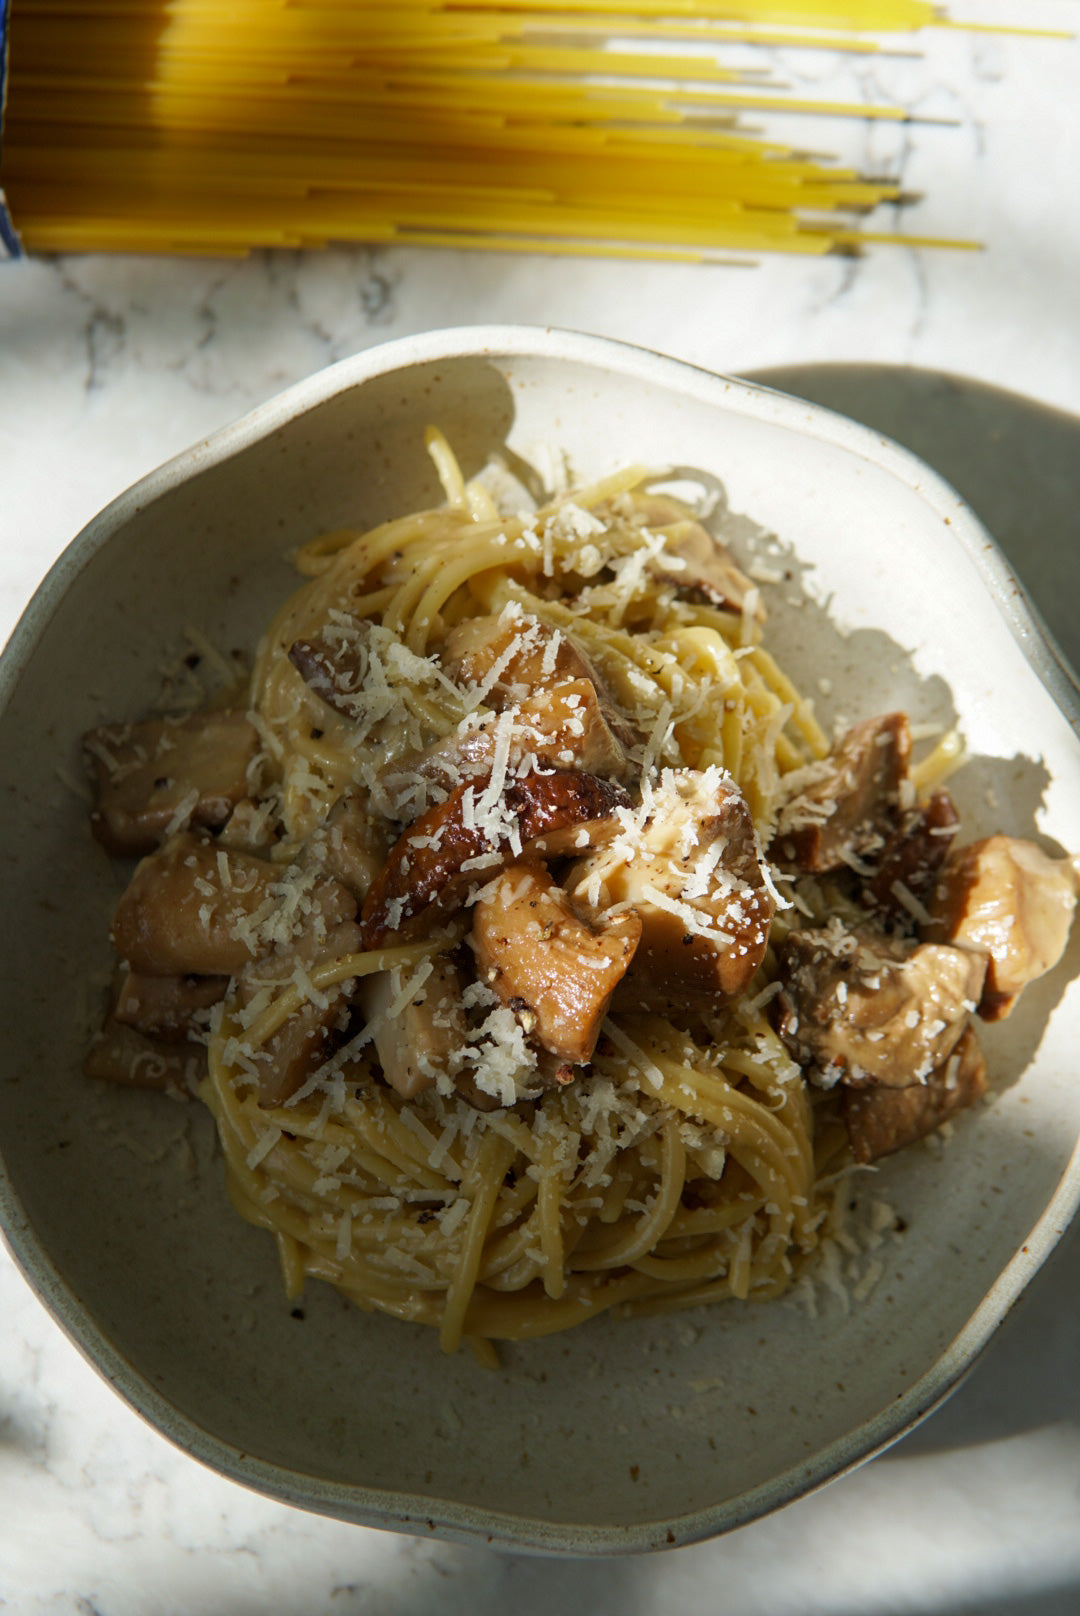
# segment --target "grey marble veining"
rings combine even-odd
[[[721,371],[784,368],[787,384],[895,432],[950,473],[1002,538],[1065,644],[1078,550],[1073,423],[1055,416],[1055,459],[1029,413],[1002,414],[1006,441],[994,439],[969,391],[949,399],[848,375],[795,370],[821,361],[904,365],[976,379],[1080,417],[1080,211],[1072,204],[1080,164],[1079,43],[944,32],[924,37],[921,60],[776,52],[776,64],[802,94],[902,102],[915,122],[830,125],[827,142],[861,168],[893,170],[926,200],[896,218],[900,230],[980,239],[979,253],[883,247],[861,258],[777,259],[753,268],[704,268],[389,250],[263,255],[241,262],[76,258],[0,266],[0,636],[7,635],[45,569],[84,522],[133,479],[294,381],[361,347],[432,326],[500,321],[566,325],[643,343]],[[959,1394],[903,1443],[855,1475],[725,1540],[640,1563],[533,1561],[363,1530],[291,1511],[208,1474],[142,1424],[80,1359],[0,1252],[0,1610],[33,1616],[246,1616],[257,1611],[386,1616],[578,1609],[601,1616],[667,1616],[692,1606],[724,1616],[884,1616],[888,1613],[1066,1616],[1080,1605],[1080,1240],[1074,1231],[1045,1269]],[[956,14],[1080,30],[1080,0],[971,0]],[[782,135],[821,148],[823,126],[791,117]]]

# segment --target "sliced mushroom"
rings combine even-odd
[[[966,1028],[947,1060],[928,1075],[926,1081],[900,1089],[875,1085],[860,1089],[845,1088],[842,1099],[842,1111],[855,1161],[866,1164],[901,1149],[932,1133],[952,1116],[972,1104],[985,1093],[988,1086],[985,1061],[972,1028]]]
[[[252,958],[258,946],[247,940],[244,924],[266,900],[270,887],[282,877],[280,868],[267,861],[220,846],[208,838],[185,833],[170,839],[159,851],[141,860],[114,913],[111,936],[118,955],[136,972],[164,976],[236,974]]]
[[[473,1073],[465,1069],[455,1077],[455,1089],[459,1097],[474,1109],[485,1113],[504,1108],[504,1101],[497,1095],[488,1093],[480,1088]]]
[[[986,962],[978,953],[944,944],[915,944],[868,930],[848,931],[835,922],[828,927],[791,932],[779,951],[783,988],[777,1002],[777,1030],[795,1059],[826,1087],[839,1080],[856,1087],[870,1083],[900,1088],[922,1082],[951,1055],[981,994]]]
[[[755,585],[739,567],[727,547],[706,529],[687,506],[672,495],[662,493],[634,492],[624,497],[626,506],[638,522],[665,536],[664,552],[649,566],[654,575],[684,594],[739,613],[745,609]],[[766,617],[758,599],[754,614],[760,622]]]
[[[311,856],[327,875],[342,883],[359,902],[363,901],[386,861],[389,848],[388,838],[371,813],[366,794],[361,792],[346,792],[332,808],[324,824],[310,839]]]
[[[1052,859],[1032,842],[998,834],[956,850],[947,859],[928,906],[932,917],[924,933],[982,953],[988,961],[979,1014],[991,1022],[1006,1017],[1024,986],[1055,966],[1065,949],[1077,898],[1077,871],[1070,859]]]
[[[264,1109],[284,1104],[332,1054],[335,1047],[348,1029],[350,1016],[349,1004],[340,989],[328,994],[328,1006],[306,1001],[271,1037],[254,1056],[258,1079],[259,1103]],[[356,945],[342,940],[342,952],[351,952]]]
[[[109,1016],[102,1029],[94,1038],[84,1060],[83,1069],[86,1076],[124,1086],[158,1090],[180,1095],[192,1093],[206,1074],[206,1048],[201,1044],[169,1042],[150,1038]]]
[[[194,1034],[205,1030],[208,1023],[208,1012],[224,998],[230,979],[226,976],[154,976],[127,970],[119,983],[112,1013],[118,1023],[131,1027],[149,1038],[172,1044],[185,1042]]]
[[[445,671],[457,684],[483,688],[485,704],[497,709],[525,701],[544,690],[571,681],[585,681],[593,684],[603,718],[622,745],[631,746],[637,738],[603,679],[572,637],[532,615],[504,613],[465,619],[449,632],[440,658]]]
[[[614,990],[627,971],[641,936],[641,921],[629,911],[595,926],[575,911],[566,894],[541,865],[512,864],[476,903],[472,935],[480,979],[516,1014],[524,1032],[562,1061],[581,1065],[591,1057]]]
[[[386,817],[408,822],[428,802],[432,786],[443,792],[487,776],[491,772],[500,744],[508,744],[507,765],[512,773],[537,767],[572,769],[604,779],[625,780],[632,768],[626,753],[603,714],[595,688],[589,680],[571,680],[497,715],[485,715],[467,729],[457,732],[428,748],[397,758],[380,773],[375,804]]]
[[[323,1064],[349,1025],[351,1011],[350,982],[323,990],[308,989],[309,972],[320,962],[362,951],[360,928],[354,923],[355,899],[339,882],[325,878],[312,886],[307,914],[295,935],[259,960],[249,963],[237,977],[236,998],[241,1010],[257,1011],[292,982],[308,993],[301,1005],[261,1046],[250,1054],[258,1076],[259,1104],[268,1107],[283,1103]]]
[[[151,720],[140,724],[107,726],[88,732],[82,743],[92,776],[97,800],[90,819],[94,836],[115,856],[138,856],[152,851],[173,828],[222,826],[236,804],[248,794],[247,770],[257,751],[257,732],[243,714],[228,710],[200,712],[182,719]]]
[[[876,872],[865,884],[864,895],[867,905],[892,918],[916,915],[932,892],[937,875],[945,861],[959,825],[959,818],[949,793],[941,788],[925,802],[904,812],[898,828],[890,835],[878,860]]]
[[[261,857],[268,856],[279,835],[279,823],[276,819],[273,802],[257,803],[253,798],[245,798],[237,804],[216,837],[217,845],[237,851],[251,853]]]
[[[826,759],[788,778],[788,788],[798,787],[782,806],[770,854],[782,867],[820,873],[838,870],[881,850],[898,825],[901,808],[902,783],[907,779],[911,747],[909,723],[905,714],[893,713],[864,721],[848,731]]]
[[[289,658],[310,689],[330,707],[353,722],[367,715],[369,705],[363,692],[369,671],[371,626],[367,620],[349,617],[339,611],[324,627],[320,635],[310,639],[297,639],[289,648]]]
[[[629,811],[631,798],[620,786],[576,770],[553,770],[547,774],[532,774],[512,783],[504,792],[504,802],[517,820],[522,856],[525,860],[562,858],[575,851],[606,845],[621,828],[619,813]]]
[[[619,787],[585,773],[559,769],[549,774],[532,774],[509,783],[495,803],[487,804],[484,781],[458,787],[448,798],[419,817],[400,837],[364,901],[362,920],[366,947],[379,948],[389,934],[415,935],[461,905],[473,885],[490,879],[502,863],[520,856],[533,845],[550,856],[583,836],[592,841],[614,833],[616,809],[629,806],[629,796]]]
[[[743,991],[763,959],[775,905],[764,878],[756,835],[745,799],[718,771],[666,770],[640,831],[621,835],[610,847],[573,865],[565,882],[573,900],[604,909],[623,904],[631,905],[643,923],[642,939],[618,1001],[627,1007],[712,1009]]]
[[[381,972],[362,980],[358,997],[367,1022],[376,1024],[373,1041],[385,1081],[408,1101],[434,1087],[440,1078],[452,1078],[452,1056],[461,1051],[469,1038],[461,1002],[463,983],[456,965],[444,956],[437,956],[431,963],[431,970],[393,1016],[389,1013],[398,1005],[405,985],[397,972]]]

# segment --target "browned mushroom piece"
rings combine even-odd
[[[318,963],[362,951],[360,929],[354,920],[356,905],[354,897],[338,882],[326,878],[315,883],[307,895],[307,909],[295,934],[240,971],[236,986],[236,1001],[241,1011],[255,1016],[283,989],[293,982],[304,988],[310,972]],[[288,1100],[329,1056],[338,1040],[348,1027],[351,1011],[350,982],[321,990],[311,989],[297,1010],[249,1057],[258,1076],[259,1103],[266,1108]],[[243,1048],[243,1030],[236,1034]]]
[[[464,983],[453,961],[437,955],[426,975],[409,966],[401,973],[381,972],[364,979],[359,985],[358,998],[368,1024],[374,1026],[373,1043],[386,1082],[408,1101],[434,1087],[440,1078],[452,1080],[452,1058],[469,1041],[461,999]],[[411,992],[404,992],[418,973],[421,978]]]
[[[267,1041],[254,1057],[255,1068],[258,1072],[259,1106],[269,1108],[285,1103],[330,1056],[349,1023],[349,1006],[339,989],[328,995],[329,1003],[326,1008],[306,1001]]]
[[[486,1113],[504,1108],[504,1102],[499,1096],[482,1090],[472,1072],[465,1070],[458,1074],[455,1080],[455,1088],[457,1095],[475,1110]]]
[[[847,732],[825,760],[798,772],[799,789],[782,805],[770,854],[782,868],[821,873],[839,870],[852,861],[880,852],[898,825],[901,811],[901,788],[908,775],[911,746],[909,723],[904,713],[893,713],[863,721]]]
[[[651,530],[663,533],[666,540],[663,554],[650,564],[650,571],[663,582],[672,586],[680,593],[740,613],[744,611],[753,591],[758,594],[753,613],[759,621],[764,621],[765,615],[756,586],[740,568],[725,545],[708,531],[685,504],[673,496],[665,493],[634,492],[625,497],[633,515]]]
[[[635,742],[635,734],[595,666],[570,635],[532,615],[504,613],[463,620],[449,632],[440,658],[445,671],[458,685],[483,688],[485,704],[497,710],[527,700],[538,692],[571,681],[585,681],[593,684],[602,716],[618,740],[627,747]]]
[[[234,975],[259,951],[245,925],[266,900],[272,885],[281,879],[281,869],[266,860],[221,847],[209,838],[183,832],[140,862],[114,913],[111,936],[118,955],[136,972],[162,976]]]
[[[733,783],[720,777],[718,771],[666,770],[640,833],[615,840],[610,848],[574,864],[565,881],[573,899],[606,909],[614,905],[630,904],[643,923],[642,939],[629,974],[617,997],[617,1006],[654,1009],[712,1009],[743,992],[764,956],[775,906],[764,877],[756,835],[747,804]]]
[[[249,793],[247,771],[257,750],[257,733],[244,714],[230,710],[199,712],[186,718],[151,720],[136,724],[107,726],[88,732],[82,741],[97,800],[90,817],[94,836],[115,856],[140,856],[153,850],[172,829],[191,826],[214,827],[224,824],[236,804]]]
[[[952,851],[943,867],[928,906],[932,919],[924,929],[926,936],[943,939],[980,952],[987,960],[986,981],[978,1012],[988,1021],[1006,1018],[1024,986],[1052,968],[1064,952],[1077,900],[1077,870],[1070,858],[1052,859],[1033,842],[998,834]]]
[[[777,1031],[796,1060],[828,1086],[839,1080],[854,1087],[869,1083],[901,1088],[923,1081],[951,1055],[981,994],[986,962],[980,954],[945,944],[915,944],[866,929],[848,931],[835,922],[828,927],[791,932],[779,951],[782,990],[777,1002]]]
[[[149,1038],[172,1044],[185,1042],[193,1035],[206,1030],[211,1009],[224,998],[230,979],[226,976],[155,976],[127,970],[119,981],[112,1013],[118,1023],[131,1027]]]
[[[370,717],[370,703],[364,692],[370,669],[372,624],[339,611],[333,613],[319,635],[313,638],[299,638],[291,646],[288,653],[290,660],[312,692],[330,707],[351,721],[356,722]]]
[[[522,846],[520,856],[526,860],[563,858],[574,852],[605,845],[622,829],[618,811],[630,809],[631,799],[621,786],[588,774],[562,769],[546,774],[529,775],[505,788],[504,799],[508,808],[516,817]]]
[[[622,742],[614,730],[592,680],[569,680],[544,690],[512,710],[511,737],[511,758],[513,767],[534,755],[543,767],[573,768],[605,779],[624,780],[634,771]]]
[[[83,1069],[86,1076],[122,1086],[158,1090],[180,1095],[191,1094],[206,1075],[207,1065],[205,1045],[193,1043],[179,1043],[150,1038],[109,1015],[99,1033],[95,1035],[84,1059]]]
[[[484,780],[457,787],[448,798],[416,819],[394,845],[381,872],[367,894],[361,914],[366,947],[378,948],[390,934],[413,936],[462,905],[471,887],[490,879],[503,864],[535,846],[550,856],[583,838],[590,842],[615,833],[617,808],[629,806],[630,799],[620,787],[590,775],[570,770],[557,770],[549,774],[532,774],[510,782],[495,803],[487,804]]]
[[[310,855],[326,875],[342,883],[361,904],[385,864],[390,844],[388,837],[371,812],[366,792],[352,791],[344,794],[332,808],[323,826],[312,835],[309,845]]]
[[[485,715],[470,729],[455,733],[421,751],[407,753],[388,764],[381,772],[374,801],[385,817],[408,822],[430,797],[429,787],[448,792],[460,784],[482,779],[491,773],[500,743],[508,745],[507,764],[512,773],[532,767],[572,769],[604,779],[624,780],[633,769],[626,752],[605,718],[594,686],[589,680],[572,680],[551,688],[500,715]]]
[[[945,861],[959,826],[959,818],[948,790],[940,789],[925,802],[904,812],[897,828],[889,837],[878,859],[875,873],[864,885],[864,900],[868,906],[891,918],[917,915],[932,891],[937,875]]]
[[[542,865],[512,864],[476,903],[472,933],[479,978],[515,1013],[525,1033],[558,1058],[573,1065],[587,1062],[591,1057],[614,990],[626,972],[641,936],[641,921],[630,911],[594,925],[573,907],[567,895]]]
[[[972,1028],[966,1028],[948,1059],[929,1074],[925,1082],[898,1089],[875,1084],[861,1089],[844,1088],[841,1107],[855,1161],[864,1165],[901,1149],[932,1133],[951,1117],[971,1105],[986,1092],[988,1086],[985,1061]]]
[[[249,796],[237,803],[226,822],[217,833],[216,841],[219,846],[264,857],[268,856],[279,835],[279,825],[271,803],[259,803]]]

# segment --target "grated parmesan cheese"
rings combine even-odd
[[[245,1161],[247,1168],[252,1171],[259,1167],[282,1138],[282,1130],[277,1127],[271,1127],[264,1132],[246,1156]]]

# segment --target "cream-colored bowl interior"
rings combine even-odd
[[[440,1354],[433,1334],[351,1309],[329,1288],[312,1284],[302,1321],[283,1302],[272,1241],[240,1221],[228,1205],[209,1117],[199,1107],[88,1084],[80,1060],[108,959],[106,920],[124,879],[90,838],[76,779],[80,732],[105,718],[137,717],[157,695],[160,666],[192,624],[222,647],[250,647],[293,579],[285,552],[329,526],[364,525],[438,500],[422,429],[439,423],[471,473],[504,445],[530,459],[557,443],[584,477],[632,460],[694,468],[722,483],[720,529],[776,561],[776,534],[792,577],[773,588],[773,648],[828,716],[907,705],[918,719],[958,717],[977,759],[956,782],[967,835],[998,827],[1080,849],[1080,762],[1075,737],[1017,638],[1065,689],[972,516],[929,471],[871,433],[810,406],[612,344],[544,332],[439,333],[359,356],[288,394],[127,493],[79,537],[43,588],[4,657],[0,752],[6,923],[0,941],[4,1044],[0,1067],[0,1202],[14,1251],[62,1323],[132,1402],[198,1458],[291,1501],[358,1520],[581,1552],[650,1546],[706,1535],[784,1501],[893,1437],[953,1385],[1052,1242],[1076,1200],[1078,951],[1026,995],[1015,1018],[987,1039],[996,1103],[960,1122],[943,1153],[918,1148],[884,1165],[858,1192],[894,1205],[908,1229],[877,1252],[882,1277],[850,1310],[823,1292],[817,1318],[796,1305],[736,1305],[630,1323],[606,1319],[562,1337],[505,1349],[499,1376]]]

